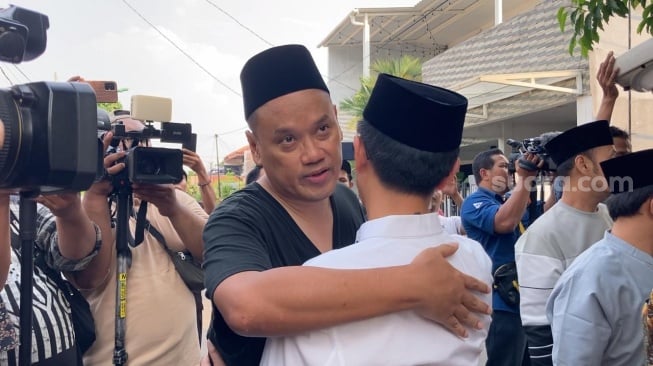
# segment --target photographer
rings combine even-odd
[[[496,282],[506,285],[499,287],[495,286],[493,293],[493,306],[492,322],[486,342],[488,361],[487,365],[529,365],[526,351],[526,339],[520,324],[518,296],[514,296],[516,289],[512,287],[516,280],[514,269],[514,245],[519,235],[518,227],[525,212],[529,199],[531,183],[537,173],[537,168],[540,161],[537,155],[527,153],[521,158],[534,168],[529,170],[523,168],[520,164],[516,164],[516,172],[520,179],[509,198],[504,203],[504,195],[509,191],[509,161],[500,149],[492,149],[478,154],[474,159],[472,167],[479,189],[464,200],[461,211],[462,223],[468,237],[481,243],[493,262],[492,269]],[[510,276],[502,275],[505,268]]]
[[[130,364],[145,365],[189,365],[199,363],[199,344],[197,336],[197,322],[193,295],[175,269],[173,262],[163,246],[152,233],[152,229],[146,229],[142,244],[131,248],[131,264],[128,271],[126,311],[126,327],[125,346]],[[86,354],[84,360],[86,365],[104,365],[111,362],[114,348],[115,335],[113,331],[116,319],[115,304],[117,260],[114,232],[111,228],[111,217],[108,199],[113,187],[109,178],[121,172],[126,166],[123,159],[135,140],[125,138],[120,141],[121,151],[107,155],[103,161],[108,177],[92,186],[84,196],[84,205],[88,213],[103,230],[103,242],[109,244],[104,246],[87,271],[85,295],[91,305],[97,328],[105,331],[98,333],[96,342]],[[173,184],[141,184],[131,183],[136,211],[141,201],[149,202],[146,219],[163,237],[168,248],[175,251],[189,251],[195,261],[202,261],[202,229],[208,216],[192,197],[175,188]],[[127,131],[142,131],[145,125],[127,115],[120,115],[113,118],[113,123],[122,123]],[[129,231],[133,238],[136,219],[131,216]],[[105,148],[111,142],[113,135],[110,131],[104,138]],[[149,146],[149,139],[140,140],[141,145]]]
[[[520,310],[523,326],[527,336],[532,365],[551,365],[552,340],[550,327],[545,310],[546,303],[556,282],[573,260],[592,244],[601,239],[605,231],[613,225],[605,205],[599,203],[609,196],[608,185],[604,178],[599,164],[615,155],[610,132],[607,121],[599,121],[572,128],[552,139],[544,146],[557,166],[557,172],[560,177],[565,177],[561,200],[554,205],[534,222],[517,241],[515,252],[521,299]]]
[[[78,193],[67,193],[55,195],[40,196],[36,199],[38,203],[35,249],[35,257],[42,257],[47,267],[57,273],[65,272],[71,280],[79,278],[89,267],[101,248],[100,231],[89,219],[85,213]],[[33,271],[34,286],[33,308],[34,314],[32,355],[31,362],[40,365],[82,365],[81,352],[78,348],[72,322],[70,305],[62,291],[36,264]],[[3,235],[3,241],[11,240],[11,264],[6,284],[0,296],[7,309],[13,329],[2,327],[3,336],[11,332],[18,334],[21,273],[20,243],[18,237],[19,206],[17,197],[2,193],[0,197],[0,231]],[[17,365],[18,347],[13,350],[0,352],[0,364],[13,366]],[[7,238],[11,227],[11,239]]]

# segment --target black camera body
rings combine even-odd
[[[507,145],[511,146],[512,150],[509,156],[508,155],[509,164],[508,168],[510,173],[516,173],[516,162],[521,167],[528,170],[535,170],[520,160],[526,153],[530,153],[539,157],[543,163],[541,167],[536,169],[543,172],[557,171],[557,166],[546,150],[544,146],[546,142],[541,136],[539,137],[527,138],[521,141],[512,139],[505,140]]]
[[[109,153],[117,152],[121,141],[127,139],[131,139],[133,146],[128,149],[124,161],[126,167],[122,174],[114,177],[114,182],[120,185],[127,183],[170,184],[178,183],[183,177],[183,152],[179,149],[138,146],[138,142],[148,140],[157,139],[162,142],[173,143],[181,143],[183,147],[194,149],[195,136],[189,123],[162,122],[160,130],[155,128],[151,123],[147,123],[144,129],[140,131],[131,131],[127,132],[123,124],[118,123],[112,126],[113,139]]]
[[[96,142],[97,124],[96,96],[88,84],[61,82],[35,82],[0,89],[0,116],[5,128],[4,144],[0,148],[0,188],[20,191],[44,193],[62,191],[81,191],[89,188],[102,167],[101,152]],[[48,16],[12,5],[6,9],[0,10],[0,61],[18,63],[35,59],[45,51],[47,40],[46,31],[49,27]]]

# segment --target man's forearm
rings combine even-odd
[[[604,97],[601,102],[599,110],[596,117],[596,120],[605,120],[610,121],[616,101],[616,98],[614,98]]]
[[[527,206],[530,193],[529,189],[526,186],[526,182],[521,181],[517,184],[510,197],[498,210],[495,217],[495,231],[502,233],[510,232],[514,230],[519,223],[524,213]]]
[[[185,206],[180,206],[179,210],[174,210],[174,214],[168,217],[174,228],[184,245],[190,252],[196,261],[201,262],[203,257],[203,240],[202,235],[204,226],[206,223],[206,219],[200,216]]]
[[[372,317],[416,307],[420,299],[413,294],[420,293],[411,284],[417,283],[408,266],[402,266],[363,270],[337,270],[305,266],[301,266],[277,268],[262,272],[243,272],[226,279],[214,292],[213,299],[232,329],[240,334],[248,336],[274,336],[287,335],[309,330],[318,329],[343,323]]]
[[[77,210],[73,210],[65,216],[57,216],[55,219],[57,228],[58,244],[61,254],[68,259],[77,260],[81,259],[89,255],[94,249],[96,242],[96,232],[93,223],[81,208]]]
[[[200,187],[200,191],[204,210],[209,215],[215,208],[217,199],[213,188],[211,184],[207,184]]]
[[[86,213],[91,220],[97,224],[101,232],[102,244],[98,253],[84,270],[72,273],[74,280],[79,288],[88,289],[97,288],[107,277],[111,261],[111,257],[115,243],[114,234],[111,227],[110,214],[106,197],[87,192],[84,196],[83,203]]]

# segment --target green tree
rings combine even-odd
[[[109,113],[113,112],[115,110],[122,110],[123,108],[122,103],[118,101],[119,102],[113,103],[97,103],[97,106],[102,109],[108,112]]]
[[[587,57],[590,50],[593,50],[593,45],[599,42],[599,37],[598,30],[604,30],[603,26],[609,22],[609,19],[615,16],[623,17],[627,17],[631,9],[642,9],[642,19],[638,25],[637,32],[641,34],[644,30],[653,36],[653,1],[641,0],[571,0],[571,6],[562,7],[558,9],[557,16],[558,22],[563,33],[569,21],[573,28],[573,32],[568,49],[570,54],[573,55],[575,49],[579,46],[582,57]]]
[[[409,55],[404,55],[398,59],[380,60],[375,61],[371,67],[372,75],[368,77],[360,77],[361,86],[359,90],[350,98],[343,100],[340,104],[340,109],[352,113],[352,119],[348,122],[347,129],[354,130],[358,122],[362,117],[363,112],[371,94],[372,89],[376,82],[377,74],[384,73],[410,80],[421,81],[422,67],[422,62],[419,58]]]

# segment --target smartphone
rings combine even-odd
[[[117,83],[114,81],[85,81],[90,84],[95,93],[97,103],[114,103],[118,102],[118,96]]]

